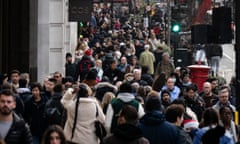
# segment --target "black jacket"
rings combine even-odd
[[[46,120],[44,114],[45,106],[47,99],[42,96],[41,100],[38,102],[35,101],[33,97],[30,100],[26,102],[25,107],[25,121],[30,125],[30,129],[33,136],[38,136],[40,139],[42,136],[42,135],[47,127]]]
[[[65,76],[71,76],[73,79],[75,77],[76,69],[76,64],[72,63],[66,63],[65,66]]]
[[[8,132],[6,137],[5,138],[5,142],[8,144],[30,144],[34,143],[32,141],[32,136],[30,130],[28,126],[24,121],[23,119],[22,119],[14,113],[13,116],[13,122]]]
[[[133,125],[129,124],[121,124],[123,125],[119,125],[115,130],[112,136],[110,136],[104,139],[104,144],[149,144],[149,141],[147,139],[143,137],[141,130],[137,127]]]

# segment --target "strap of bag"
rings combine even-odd
[[[76,126],[77,118],[78,114],[78,110],[80,97],[79,95],[77,98],[75,109],[75,113],[73,126],[72,131],[71,139],[73,139],[74,133]]]
[[[97,118],[99,114],[98,111],[97,105],[95,103],[96,109],[96,118]]]

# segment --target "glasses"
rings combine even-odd
[[[59,75],[55,75],[54,78],[59,78],[60,76]]]

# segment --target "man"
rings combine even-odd
[[[205,104],[205,108],[210,107],[212,107],[218,100],[218,99],[217,95],[212,92],[212,87],[211,83],[207,82],[204,82],[203,87],[203,92],[199,94],[203,99],[206,105]]]
[[[142,106],[136,99],[135,101],[135,96],[132,94],[133,90],[131,85],[129,82],[125,82],[120,85],[119,92],[116,99],[113,99],[109,105],[107,111],[105,125],[108,131],[109,129],[112,133],[117,126],[117,120],[116,116],[120,111],[123,107],[125,105],[129,105],[133,106],[137,109],[138,113],[138,117],[140,118],[144,115],[144,111]]]
[[[56,71],[55,73],[54,71],[53,78],[56,79],[58,84],[62,84],[62,81],[63,77],[61,73],[62,72]]]
[[[147,66],[148,68],[148,74],[153,75],[154,73],[154,66],[155,58],[152,52],[149,51],[150,47],[150,45],[146,45],[144,46],[145,50],[143,53],[141,53],[139,61],[139,64],[142,66]]]
[[[72,54],[70,53],[66,53],[66,57],[65,70],[65,77],[70,76],[73,78],[75,77],[76,66],[75,63],[72,62]]]
[[[220,87],[218,95],[219,100],[218,101],[215,105],[212,106],[212,108],[213,108],[219,112],[220,108],[224,106],[228,106],[232,108],[230,109],[232,109],[234,113],[236,110],[235,106],[230,103],[229,98],[230,94],[230,90],[228,86],[223,86],[221,87]]]
[[[186,95],[184,95],[183,99],[185,100],[186,106],[187,106],[197,115],[198,121],[200,121],[202,117],[202,114],[205,109],[205,103],[203,99],[199,96],[198,96],[197,92],[197,88],[195,84],[193,84],[189,85],[186,89]]]
[[[116,59],[112,59],[111,61],[110,59],[110,66],[105,70],[104,71],[103,76],[107,76],[109,78],[109,82],[112,84],[114,84],[118,81],[122,81],[124,76],[124,72],[123,74],[117,67],[117,63],[118,63]]]
[[[192,144],[192,140],[190,136],[181,126],[183,122],[184,118],[185,109],[183,105],[179,104],[173,104],[169,106],[168,106],[165,113],[166,119],[168,121],[174,125],[179,129],[180,141],[181,144]]]
[[[30,132],[29,128],[23,120],[12,111],[16,108],[16,103],[15,98],[10,90],[3,90],[0,94],[0,138],[3,138],[7,144],[32,144],[32,136]]]
[[[166,121],[165,116],[162,109],[161,103],[159,97],[150,97],[146,102],[145,109],[146,113],[140,120],[139,127],[142,131],[143,132],[143,136],[147,138],[151,144],[180,144],[179,139],[179,131],[177,127],[173,125]]]
[[[13,85],[17,90],[19,87],[19,86],[20,72],[17,70],[12,70],[10,76],[10,81],[11,85]]]
[[[54,88],[57,83],[57,80],[53,78],[51,78],[47,80],[45,87],[45,96],[49,99],[53,96],[54,92]]]
[[[179,87],[175,86],[174,79],[172,77],[168,77],[166,81],[165,87],[164,85],[162,88],[162,92],[164,90],[168,90],[170,93],[170,97],[172,103],[175,99],[179,98],[179,93],[180,95],[181,91]],[[159,95],[161,95],[161,90],[160,93]]]
[[[114,134],[104,139],[104,144],[133,144],[138,143],[145,144],[149,144],[149,141],[145,138],[142,135],[142,134],[141,130],[137,127],[136,126],[138,119],[138,115],[137,111],[133,106],[127,105],[123,107],[119,114],[118,119],[118,125],[114,132],[112,133]]]
[[[166,77],[169,77],[171,73],[173,73],[175,71],[175,67],[173,63],[171,62],[170,57],[168,52],[164,52],[162,55],[162,61],[158,63],[155,73],[155,78],[157,78],[163,71],[166,75]]]
[[[118,67],[118,68],[121,72],[125,74],[126,70],[129,65],[127,62],[127,59],[124,55],[122,58],[121,56],[120,62],[117,67]]]

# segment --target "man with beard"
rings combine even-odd
[[[18,115],[13,112],[13,108],[14,110],[16,106],[16,103],[15,98],[10,90],[3,90],[0,94],[0,138],[4,139],[6,143],[13,144],[32,144],[32,136],[30,132],[29,128],[26,124],[23,119],[21,119]]]

